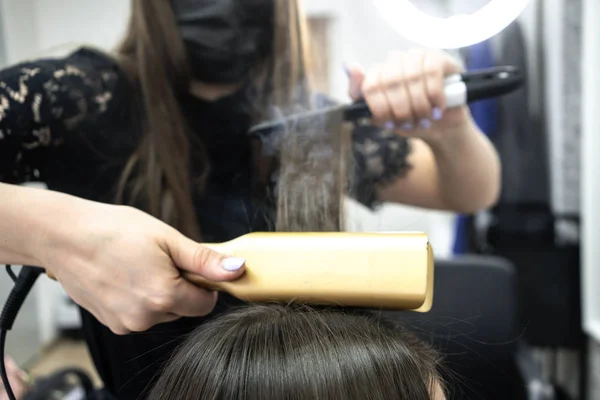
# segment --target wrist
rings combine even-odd
[[[71,196],[60,193],[48,191],[46,204],[46,217],[39,217],[39,234],[37,238],[37,250],[35,254],[41,265],[56,276],[58,271],[55,269],[71,264],[70,259],[82,254],[83,249],[81,245],[88,236],[82,229],[91,225],[90,216],[94,214],[93,207],[101,207],[102,204]]]
[[[425,134],[421,137],[430,147],[435,153],[451,151],[455,153],[459,149],[472,143],[474,139],[477,139],[481,132],[478,128],[467,110],[460,118],[453,118],[449,121],[443,121],[437,129],[431,134]]]
[[[75,228],[77,221],[83,214],[82,209],[88,207],[91,202],[61,193],[37,188],[0,184],[0,198],[7,199],[0,208],[0,263],[37,266],[51,270],[55,264],[59,254],[68,254],[72,246]]]

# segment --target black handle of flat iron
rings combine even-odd
[[[466,72],[460,75],[461,81],[465,83],[466,87],[466,97],[467,103],[502,96],[510,93],[520,88],[524,81],[524,77],[521,71],[517,67],[511,66],[501,66],[492,68]],[[372,117],[370,109],[364,100],[359,100],[347,106],[344,111],[344,119],[349,122]]]

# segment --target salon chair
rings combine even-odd
[[[532,357],[532,353],[522,339],[523,333],[519,328],[518,307],[518,290],[515,269],[509,261],[499,258],[476,256],[468,256],[447,260],[436,260],[435,271],[434,301],[432,309],[429,313],[384,312],[385,316],[399,322],[433,345],[444,357],[443,374],[451,392],[449,396],[451,400],[477,399],[554,400],[555,396],[551,385],[542,379],[540,368]]]

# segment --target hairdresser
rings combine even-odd
[[[82,308],[83,327],[91,355],[107,389],[118,399],[135,399],[142,393],[177,343],[193,329],[237,301],[194,286],[182,278],[180,271],[189,271],[212,280],[235,280],[244,270],[244,261],[211,251],[201,243],[222,242],[255,230],[328,230],[344,228],[339,216],[343,195],[330,176],[347,155],[321,155],[294,150],[291,144],[281,147],[279,153],[266,153],[260,141],[248,138],[249,127],[272,116],[273,105],[280,110],[307,109],[324,98],[311,92],[303,18],[298,0],[133,0],[131,21],[125,39],[112,55],[83,47],[64,58],[36,60],[0,70],[0,212],[0,263],[44,266]],[[474,124],[467,108],[445,109],[443,77],[460,71],[456,61],[443,52],[418,50],[394,54],[369,70],[348,63],[349,89],[351,99],[365,98],[375,117],[372,126],[355,128],[348,151],[354,161],[352,185],[346,192],[370,208],[385,201],[468,213],[493,204],[499,192],[499,161],[494,149]],[[44,181],[49,191],[14,185],[28,181]]]

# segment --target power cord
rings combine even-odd
[[[41,274],[45,272],[44,268],[34,267],[23,267],[17,277],[9,266],[7,266],[7,270],[10,276],[15,281],[15,285],[11,291],[0,315],[0,373],[3,384],[8,396],[9,400],[17,400],[11,387],[9,381],[5,363],[5,350],[7,334],[12,328],[19,311],[37,279]]]
[[[17,277],[17,276],[12,268],[12,266],[10,265],[6,265],[6,269],[8,274],[13,281],[14,282],[16,283]]]
[[[8,377],[4,358],[5,346],[7,331],[3,329],[0,329],[0,350],[1,352],[0,357],[2,358],[0,361],[0,373],[3,385],[8,396],[9,400],[16,400],[15,396],[11,389]]]

